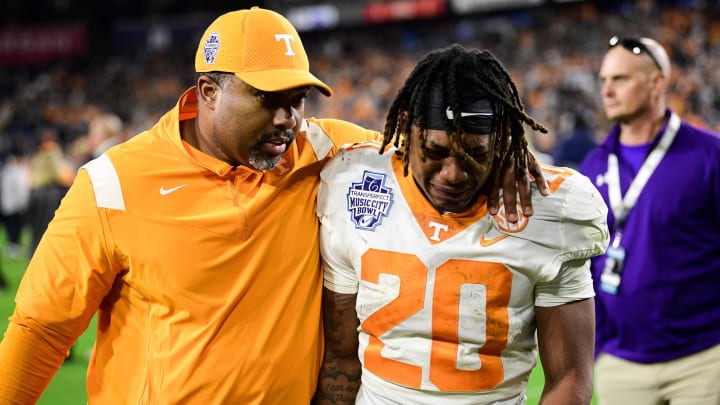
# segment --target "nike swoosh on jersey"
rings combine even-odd
[[[482,235],[480,239],[480,245],[484,247],[487,247],[492,245],[508,237],[510,235],[504,234],[497,237],[488,239],[485,238],[485,235]]]
[[[162,196],[167,195],[182,188],[186,186],[188,184],[181,184],[181,185],[167,189],[164,188],[164,186],[161,186],[159,191]]]

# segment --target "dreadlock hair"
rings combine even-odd
[[[392,142],[397,147],[404,164],[404,176],[408,174],[409,156],[409,147],[399,148],[403,134],[410,134],[412,125],[416,125],[420,129],[419,138],[423,162],[426,158],[425,149],[427,115],[430,90],[433,83],[440,83],[443,89],[442,93],[443,105],[448,105],[452,111],[461,111],[460,106],[461,95],[470,91],[472,95],[479,95],[492,101],[498,111],[496,151],[498,157],[493,165],[493,171],[512,163],[516,171],[528,167],[528,144],[523,124],[527,124],[535,130],[546,133],[547,129],[526,114],[515,84],[498,59],[490,52],[486,50],[467,49],[457,44],[429,52],[416,66],[399,91],[388,112],[383,133],[384,137],[380,153]],[[460,114],[455,114],[452,121],[452,127],[447,130],[452,143],[463,145],[460,138],[463,131],[460,125]],[[405,111],[408,115],[401,129],[401,116]]]

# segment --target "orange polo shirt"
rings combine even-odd
[[[189,146],[179,138],[179,121],[196,117],[196,100],[194,87],[182,96],[177,106],[160,119],[155,127],[110,150],[82,168],[51,223],[21,283],[16,300],[17,305],[0,348],[0,403],[26,403],[38,397],[62,362],[70,346],[86,328],[94,313],[98,311],[97,338],[88,369],[87,386],[90,404],[308,404],[314,392],[322,351],[320,316],[321,278],[315,210],[315,201],[321,166],[344,144],[378,138],[378,134],[339,120],[305,120],[296,140],[275,170],[263,172],[246,167],[234,168]]]

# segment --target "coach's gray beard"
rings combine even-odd
[[[266,171],[274,169],[278,165],[282,158],[282,155],[275,156],[270,158],[266,157],[262,157],[260,153],[257,148],[251,150],[248,163],[252,167],[257,170]]]
[[[287,131],[280,131],[275,133],[267,134],[260,139],[255,145],[250,152],[248,164],[257,170],[266,171],[274,169],[280,162],[283,156],[290,148],[295,139],[295,134],[289,130]],[[282,136],[288,139],[285,152],[280,155],[269,156],[261,152],[260,148],[262,144],[270,139],[277,137],[278,136]]]

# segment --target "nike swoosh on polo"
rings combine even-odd
[[[484,247],[488,247],[508,237],[510,235],[504,234],[497,237],[488,239],[485,238],[485,235],[482,235],[480,239],[480,245]]]
[[[182,188],[186,186],[188,184],[181,184],[181,185],[167,189],[164,188],[164,186],[161,186],[159,191],[160,193],[160,195],[167,195]]]

